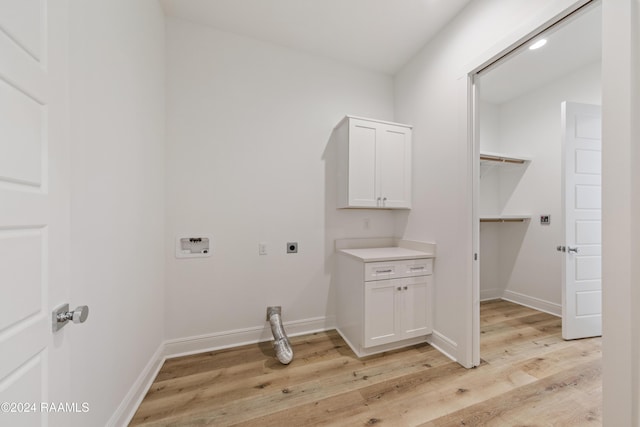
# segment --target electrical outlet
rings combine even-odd
[[[297,253],[298,251],[298,243],[296,242],[287,242],[287,253]]]

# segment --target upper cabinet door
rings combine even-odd
[[[376,157],[377,143],[381,136],[379,127],[372,123],[359,120],[351,120],[349,127],[349,134],[348,153],[349,159],[348,200],[349,206],[368,207],[377,207],[377,197],[378,191],[376,183]]]
[[[379,194],[382,198],[382,208],[411,208],[411,129],[406,127],[383,125],[381,131],[377,146],[377,165]]]
[[[407,209],[411,207],[411,126],[347,116],[335,129],[336,136],[338,140],[338,208],[362,208]]]

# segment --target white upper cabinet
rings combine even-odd
[[[411,148],[412,126],[350,116],[346,116],[336,127],[336,136],[338,140],[338,208],[362,208],[411,209]]]

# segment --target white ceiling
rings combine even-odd
[[[529,44],[525,46],[518,52],[506,58],[480,75],[479,91],[481,100],[495,104],[500,104],[545,85],[584,66],[601,60],[602,43],[601,5],[590,8],[572,19],[536,38],[545,38],[549,41],[545,46],[533,51],[528,49]]]
[[[166,14],[234,33],[255,38],[389,74],[394,74],[406,63],[471,0],[403,0],[399,2],[391,0],[161,0]]]

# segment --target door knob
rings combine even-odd
[[[78,306],[75,310],[69,311],[69,304],[62,304],[53,310],[52,314],[53,332],[57,331],[63,327],[70,321],[74,323],[83,323],[87,320],[89,313],[89,309],[87,305],[82,306]]]
[[[59,321],[71,320],[75,323],[84,323],[88,317],[89,311],[88,306],[79,306],[74,310],[58,316]],[[60,320],[62,316],[65,320]]]
[[[560,252],[564,252],[566,251],[566,247],[564,246],[558,246],[557,245],[556,250]]]
[[[573,253],[577,254],[579,252],[579,248],[577,246],[573,247],[569,246],[567,248],[567,252],[569,253]]]

